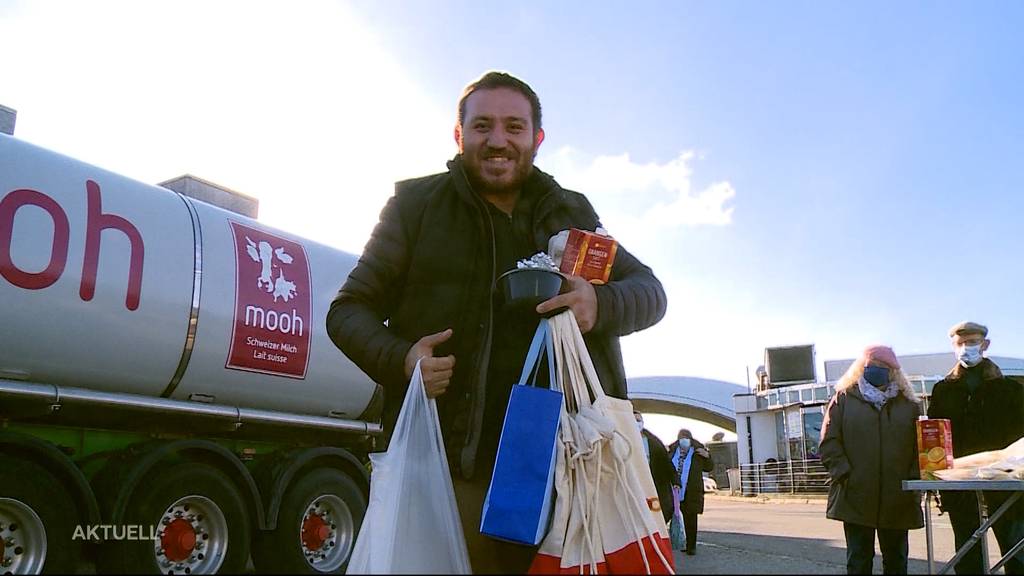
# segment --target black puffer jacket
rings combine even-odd
[[[408,385],[404,373],[404,358],[414,342],[426,335],[453,328],[453,337],[435,350],[435,356],[454,354],[457,362],[449,390],[437,400],[449,460],[467,477],[472,477],[481,430],[494,318],[491,290],[496,274],[493,224],[483,199],[472,190],[458,156],[448,163],[448,172],[398,183],[358,262],[334,300],[327,317],[327,330],[335,345],[385,390],[383,425],[390,435]],[[618,337],[655,325],[666,312],[666,297],[662,286],[650,269],[620,246],[607,284],[595,287],[598,303],[597,323],[585,339],[606,394],[626,398],[626,382]],[[536,251],[546,250],[550,236],[570,227],[593,230],[600,224],[597,215],[584,195],[563,189],[550,176],[535,168],[525,185],[536,199],[532,228]]]
[[[1000,450],[1024,436],[1024,387],[1020,382],[1004,376],[997,365],[986,357],[978,365],[966,369],[958,362],[946,377],[935,385],[928,409],[929,418],[949,418],[952,434],[954,457],[960,457],[992,450]],[[941,502],[943,510],[958,509],[970,511],[976,509],[978,498],[971,492],[941,491]],[[988,491],[985,496],[990,510],[997,509],[1010,493]],[[1024,519],[1024,500],[1019,500],[1003,518]],[[971,394],[968,379],[977,380],[977,388]]]
[[[944,379],[936,384],[933,390],[928,409],[929,418],[949,418],[952,434],[954,457],[960,457],[985,451],[1000,450],[1024,436],[1024,387],[1017,381],[1004,377],[997,365],[985,357],[977,366],[967,369],[958,363]],[[966,381],[969,373],[981,381],[972,395]]]
[[[661,440],[646,429],[641,430],[642,438],[647,440],[649,453],[648,461],[653,480],[657,491],[660,507],[666,522],[671,520],[673,513],[673,500],[672,487],[679,484],[678,474],[676,474],[667,449]]]

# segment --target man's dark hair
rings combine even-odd
[[[466,101],[471,94],[478,90],[488,90],[500,88],[509,88],[522,94],[531,103],[533,131],[535,135],[541,128],[541,104],[537,95],[530,86],[521,80],[505,72],[489,71],[475,81],[466,86],[463,91],[458,103],[458,126],[462,126],[464,121],[466,109]]]

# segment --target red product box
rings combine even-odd
[[[917,438],[919,457],[920,479],[929,480],[936,480],[937,478],[934,474],[935,470],[951,469],[954,465],[953,449],[950,420],[946,419],[919,419],[917,423]]]
[[[560,265],[560,271],[568,275],[580,276],[595,284],[603,284],[608,281],[614,261],[618,243],[613,238],[588,231],[572,228],[567,239]]]

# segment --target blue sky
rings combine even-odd
[[[732,313],[728,330],[712,329],[712,342],[680,337],[692,346],[680,356],[688,369],[742,382],[743,370],[698,368],[702,348],[730,346],[729,332],[757,331],[761,346],[816,342],[820,359],[854,356],[862,344],[881,340],[902,353],[945,351],[945,329],[962,318],[974,318],[992,325],[993,352],[1024,355],[1024,310],[1019,297],[1024,285],[1022,163],[1024,148],[1024,44],[1019,33],[1024,5],[1008,2],[974,3],[713,3],[679,2],[621,4],[528,2],[501,5],[459,1],[439,10],[430,2],[399,10],[394,2],[358,4],[363,13],[430,93],[445,94],[487,67],[508,69],[531,81],[542,97],[548,138],[537,165],[545,167],[545,153],[565,145],[596,155],[628,154],[634,163],[665,163],[686,149],[697,152],[690,164],[694,190],[725,180],[735,189],[731,222],[724,226],[681,226],[665,232],[641,254],[660,273],[678,274],[680,284],[696,285],[697,302],[670,293],[670,305],[684,331],[691,309],[736,302],[754,326]],[[758,363],[757,349],[742,360]]]
[[[746,368],[761,364],[764,347],[814,343],[821,361],[855,356],[867,343],[887,343],[903,354],[947,351],[947,327],[966,318],[989,324],[996,355],[1024,357],[1023,254],[1024,100],[1024,3],[656,2],[328,2],[16,2],[0,0],[0,51],[13,57],[0,78],[0,103],[18,109],[18,137],[153,183],[187,171],[256,196],[261,200],[261,220],[349,251],[359,252],[395,179],[440,171],[451,154],[455,101],[463,85],[488,69],[505,69],[530,82],[542,99],[547,137],[536,163],[563,183],[589,195],[613,235],[654,269],[669,290],[669,313],[661,324],[622,342],[629,375],[690,375],[745,383]]]

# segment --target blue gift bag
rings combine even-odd
[[[513,385],[503,425],[490,486],[484,503],[480,529],[481,533],[502,540],[529,545],[538,545],[547,532],[553,505],[553,484],[559,420],[563,402],[563,393],[556,389],[553,342],[547,319],[542,319],[534,336],[518,385]],[[546,352],[551,389],[527,385],[531,374],[534,385],[544,352]]]

